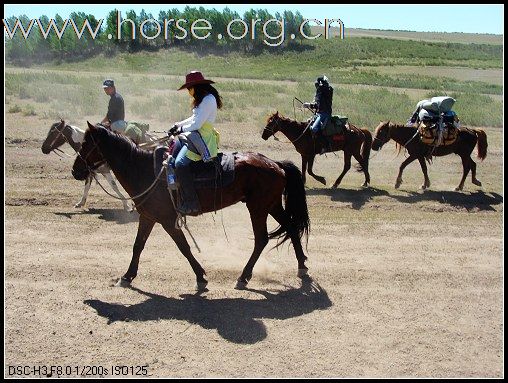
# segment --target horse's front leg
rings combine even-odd
[[[252,203],[250,200],[247,204],[251,218],[255,240],[255,245],[252,254],[243,270],[242,274],[238,279],[235,288],[238,289],[245,289],[249,281],[252,277],[252,271],[261,253],[268,243],[267,219],[268,213],[257,203]]]
[[[189,245],[182,231],[174,227],[174,222],[162,224],[165,231],[169,234],[176,244],[181,253],[183,254],[190,264],[196,276],[197,285],[196,288],[198,291],[202,291],[206,289],[208,282],[204,277],[206,274],[203,268],[195,258],[192,253]]]
[[[134,209],[132,205],[130,205],[120,191],[111,173],[107,172],[108,173],[103,173],[103,175],[106,179],[112,188],[122,200],[123,205],[125,210],[131,213]]]
[[[80,201],[73,206],[76,208],[82,207],[85,205],[86,201],[91,185],[92,179],[93,179],[93,175],[89,175],[86,179],[85,181],[85,185],[83,195]]]
[[[418,157],[419,162],[421,166],[424,176],[424,182],[421,188],[423,190],[428,189],[426,188],[430,187],[430,180],[428,176],[427,165],[424,157]]]
[[[410,155],[400,166],[398,175],[396,181],[395,185],[395,189],[398,189],[400,186],[402,182],[402,174],[405,167],[416,159],[417,159],[417,157],[413,155]]]
[[[344,150],[344,167],[342,172],[335,182],[332,187],[334,189],[338,187],[346,173],[348,172],[351,167],[351,159],[352,153],[348,151]]]
[[[468,174],[471,169],[471,165],[470,161],[472,161],[470,157],[465,155],[461,155],[461,157],[463,168],[463,175],[459,184],[455,189],[455,191],[461,191],[463,188],[465,180]]]
[[[315,155],[310,156],[308,159],[309,170],[308,171],[311,176],[319,182],[323,184],[324,185],[326,185],[326,180],[324,177],[316,175],[313,171],[313,167],[315,156]]]
[[[138,267],[139,263],[140,255],[151,232],[154,226],[155,221],[149,219],[140,214],[138,226],[138,230],[133,249],[133,255],[128,269],[124,276],[121,277],[116,284],[116,286],[126,287],[130,285],[132,281],[137,275]]]

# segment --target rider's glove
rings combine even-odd
[[[176,124],[168,130],[168,135],[176,135],[180,133],[181,133],[181,131],[180,126],[179,128]]]

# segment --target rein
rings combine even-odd
[[[102,185],[97,178],[94,169],[98,168],[101,165],[108,162],[104,159],[96,162],[90,166],[87,164],[86,159],[94,150],[98,150],[100,153],[100,150],[92,134],[90,134],[94,145],[93,149],[89,151],[89,152],[84,159],[78,151],[77,155],[83,160],[88,170],[93,176],[99,186],[110,196],[116,199],[124,201],[132,200],[135,203],[134,199],[142,196],[146,194],[151,191],[158,181],[159,177],[162,173],[165,167],[162,167],[159,173],[156,177],[154,181],[146,190],[139,194],[133,197],[124,198],[115,196],[108,192]],[[146,199],[145,197],[137,206],[141,205]]]

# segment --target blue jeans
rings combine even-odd
[[[317,116],[313,124],[310,129],[313,133],[317,133],[320,130],[325,129],[323,128],[327,126],[326,125],[331,116],[330,114],[321,112],[323,113],[317,113],[316,116]]]
[[[188,151],[188,147],[184,144],[178,153],[177,156],[175,160],[175,167],[176,169],[180,169],[189,165],[192,161],[192,160],[187,157],[186,154]]]

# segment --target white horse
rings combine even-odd
[[[64,119],[59,122],[57,122],[52,125],[45,140],[42,145],[41,149],[44,154],[48,154],[53,151],[60,151],[59,147],[66,143],[68,143],[77,153],[79,150],[84,137],[85,131],[75,126],[65,124]],[[102,174],[106,179],[116,193],[121,198],[125,210],[131,212],[133,211],[133,205],[128,203],[126,198],[121,193],[113,177],[110,167],[106,163],[95,170],[95,173]],[[90,174],[85,181],[85,186],[83,195],[80,201],[73,206],[79,208],[84,206],[89,192],[94,175]]]

